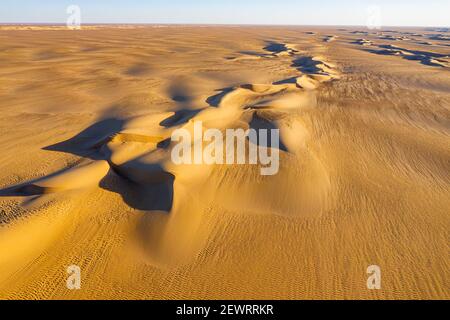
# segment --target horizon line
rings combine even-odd
[[[122,22],[86,22],[81,24],[81,28],[84,24],[86,26],[117,25],[144,26],[148,25],[187,26],[254,26],[277,27],[360,27],[370,29],[365,25],[328,24],[265,24],[243,23],[182,23],[184,22],[176,23],[171,23],[163,22],[165,23],[151,22],[138,23]],[[19,25],[24,26],[66,26],[66,23],[56,22],[0,22],[0,26],[15,26]],[[438,28],[450,29],[450,25],[445,26],[415,25],[385,25],[387,26],[382,26],[377,30],[381,30],[384,28]]]

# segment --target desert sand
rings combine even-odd
[[[94,26],[76,30],[47,26],[0,26],[0,236],[0,299],[449,299],[450,161],[450,33],[446,30],[420,29],[391,29],[231,26]],[[263,177],[256,165],[173,165],[170,156],[172,131],[179,128],[191,129],[194,120],[202,121],[205,128],[280,128],[281,137],[279,174]],[[382,267],[382,290],[368,290],[366,270],[371,264]],[[81,266],[81,290],[67,290],[68,265]]]

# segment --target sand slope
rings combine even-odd
[[[430,30],[401,29],[388,32],[317,28],[209,27],[125,27],[92,27],[78,32],[49,28],[0,27],[0,57],[4,66],[0,72],[1,137],[0,178],[0,298],[222,298],[295,299],[368,298],[449,298],[448,240],[450,200],[450,106],[449,49],[445,34]],[[281,129],[280,172],[274,176],[261,176],[258,165],[174,165],[170,159],[172,131],[182,127],[192,132],[195,121],[202,121],[204,128]],[[75,264],[82,269],[82,290],[72,292],[65,287],[66,267]],[[377,264],[383,270],[383,290],[366,290],[367,266]]]

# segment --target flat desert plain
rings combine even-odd
[[[445,29],[392,29],[230,26],[90,26],[77,30],[45,26],[1,26],[0,34],[0,299],[35,299],[450,299],[449,231],[450,227],[450,33]],[[172,131],[183,128],[191,131],[194,121],[201,121],[204,128],[280,129],[279,170],[276,175],[261,175],[259,164],[196,164],[174,165],[170,156]],[[367,267],[375,265],[381,268],[381,290],[369,290]],[[80,267],[81,289],[72,291],[67,288],[68,266]]]

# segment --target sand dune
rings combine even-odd
[[[335,40],[337,40],[335,39],[339,37],[335,35],[328,35],[324,37],[323,40],[325,42],[330,42]]]
[[[389,45],[380,45],[378,46],[383,49],[379,50],[370,50],[370,52],[378,54],[387,55],[391,55],[400,56],[408,60],[420,61],[423,64],[432,66],[449,67],[450,56],[448,55],[431,52],[412,50],[405,49],[397,46]]]
[[[353,43],[365,46],[370,46],[374,43],[372,41],[362,38],[363,39],[358,39]]]
[[[0,298],[135,298],[223,298],[292,299],[449,298],[447,253],[450,200],[450,103],[447,35],[445,31],[410,29],[374,31],[347,29],[282,27],[94,26],[74,32],[51,26],[0,26],[0,57],[3,66],[0,75],[0,105],[4,117],[0,121],[1,175],[0,180]],[[267,152],[280,152],[280,171],[274,176],[261,176],[261,165],[241,164],[174,164],[170,155],[176,145],[170,138],[178,128],[193,133],[200,120],[203,129],[280,129],[280,146],[266,145]],[[383,290],[373,291],[366,289],[367,266],[377,264],[383,269]],[[66,267],[75,264],[82,269],[82,290],[72,292],[65,287]],[[261,142],[243,138],[246,146]]]

